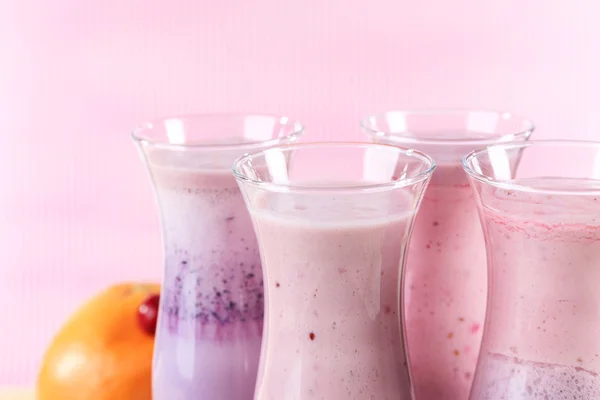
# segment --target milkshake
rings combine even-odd
[[[267,159],[270,180],[280,175],[286,184],[270,184],[263,189],[259,180],[240,180],[259,240],[265,275],[266,311],[265,332],[255,400],[349,399],[410,400],[412,396],[403,338],[399,285],[405,251],[413,220],[431,165],[423,159],[421,168],[407,173],[418,177],[415,182],[406,187],[395,175],[405,151],[390,147],[364,144],[317,144],[283,150],[273,149],[240,161],[253,168],[249,175]],[[328,177],[343,176],[343,180],[302,180],[303,172],[312,166],[299,167],[303,158],[318,164],[339,158],[351,163],[347,169],[340,163],[332,163],[326,173]],[[326,148],[330,158],[314,158],[315,150]],[[290,152],[292,162],[284,162]],[[375,180],[378,176],[387,183]]]
[[[600,398],[600,317],[598,313],[600,269],[600,181],[597,177],[597,163],[600,144],[563,141],[539,141],[517,144],[494,145],[465,157],[464,166],[475,194],[484,232],[488,258],[489,292],[486,323],[477,370],[470,396],[470,400],[519,400],[534,399],[557,400],[594,400]],[[513,167],[519,163],[519,172]]]
[[[166,119],[144,125],[133,133],[150,174],[159,208],[164,252],[164,269],[155,342],[152,380],[153,400],[195,400],[199,398],[214,400],[249,400],[253,398],[259,361],[264,317],[264,293],[261,261],[253,226],[237,183],[231,172],[232,162],[243,153],[279,143],[292,143],[302,132],[302,126],[283,117],[215,114]]]
[[[439,164],[423,199],[415,224],[408,254],[405,278],[405,309],[409,355],[417,395],[424,399],[467,399],[477,361],[485,317],[487,278],[485,245],[478,214],[470,187],[460,164]]]
[[[153,174],[158,202],[162,211],[162,224],[165,255],[165,267],[154,358],[153,395],[155,399],[184,400],[197,398],[199,393],[210,399],[251,399],[253,394],[260,352],[264,307],[263,283],[260,258],[252,225],[241,194],[229,170],[190,170],[153,166]]]
[[[399,321],[398,285],[402,250],[412,214],[401,214],[382,219],[377,218],[358,220],[350,210],[346,210],[344,221],[320,223],[303,219],[299,212],[296,219],[277,218],[266,212],[255,212],[257,230],[263,244],[263,257],[268,274],[269,296],[268,345],[264,354],[265,362],[260,372],[256,398],[263,400],[323,398],[328,399],[409,399],[410,388],[406,371],[402,331]],[[327,212],[304,202],[302,214]]]
[[[404,312],[407,334],[408,352],[416,398],[420,400],[464,400],[468,398],[476,367],[484,324],[487,294],[487,275],[485,243],[473,194],[460,159],[474,149],[491,143],[512,140],[527,140],[534,126],[528,121],[515,116],[488,111],[433,110],[429,111],[391,111],[381,115],[366,118],[360,124],[376,143],[390,143],[415,148],[431,155],[438,164],[421,204],[409,246],[404,281]]]
[[[482,200],[485,204],[483,216],[490,245],[494,248],[490,261],[493,286],[488,327],[476,383],[471,398],[475,400],[570,399],[600,399],[600,324],[597,307],[598,301],[597,284],[600,280],[600,225],[599,198],[591,196],[575,196],[571,198],[558,195],[533,194],[495,188],[481,191]],[[526,187],[587,187],[586,182],[551,179],[534,179],[513,182]]]

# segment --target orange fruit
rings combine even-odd
[[[37,384],[38,400],[151,400],[151,370],[154,336],[140,320],[140,310],[144,310],[148,301],[156,298],[160,288],[158,284],[123,283],[109,288],[88,301],[69,319],[53,340],[44,356]]]

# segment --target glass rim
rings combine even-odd
[[[425,153],[411,148],[394,145],[364,142],[340,141],[327,141],[325,142],[309,142],[289,144],[263,149],[257,152],[244,154],[235,161],[231,169],[236,180],[260,188],[279,192],[286,191],[310,191],[317,192],[356,191],[365,192],[400,188],[407,187],[426,181],[431,175],[437,166],[434,159]],[[269,152],[277,150],[287,151],[314,148],[391,148],[406,156],[417,159],[422,162],[427,166],[426,170],[408,178],[373,184],[364,184],[333,186],[321,186],[299,185],[291,183],[280,183],[266,182],[251,178],[240,172],[240,168],[244,163],[257,157],[263,157]]]
[[[507,150],[524,149],[531,147],[550,147],[554,148],[559,147],[565,148],[574,147],[597,149],[600,154],[600,141],[574,140],[561,140],[551,139],[550,140],[518,141],[493,144],[482,149],[473,150],[462,158],[462,166],[467,175],[477,181],[483,183],[506,190],[513,190],[523,192],[553,195],[600,195],[600,188],[584,189],[579,190],[567,189],[543,189],[524,185],[513,182],[515,181],[500,180],[475,171],[471,166],[473,160],[484,154],[489,153],[489,149],[500,148]]]
[[[381,113],[370,115],[365,117],[360,120],[360,126],[370,137],[388,139],[393,142],[400,142],[410,144],[439,145],[451,145],[478,146],[496,143],[497,142],[506,142],[528,138],[535,129],[535,125],[532,120],[522,115],[509,112],[503,112],[491,109],[448,108],[433,109],[397,110],[388,110]],[[489,138],[450,138],[446,139],[422,137],[414,137],[399,135],[393,133],[389,131],[371,128],[368,121],[374,118],[378,120],[391,113],[396,113],[407,116],[410,115],[427,115],[431,116],[440,115],[457,115],[473,113],[480,113],[493,114],[504,116],[520,120],[527,125],[526,129],[519,130],[513,133],[502,134],[495,136],[486,132],[473,131],[493,136]]]
[[[279,144],[284,140],[289,140],[294,141],[303,134],[305,127],[300,121],[282,115],[263,113],[217,113],[200,113],[180,114],[154,119],[141,124],[134,128],[130,135],[133,140],[139,144],[159,148],[176,150],[187,149],[221,150],[244,149],[252,150]],[[153,139],[148,136],[143,136],[142,133],[151,131],[155,128],[154,124],[163,123],[169,120],[179,120],[183,121],[190,120],[200,121],[203,120],[244,118],[245,117],[257,117],[268,118],[281,121],[283,119],[287,120],[284,124],[294,129],[287,135],[260,141],[220,143],[213,143],[209,142],[201,143],[170,143],[164,140],[158,139]]]

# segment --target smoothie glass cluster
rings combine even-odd
[[[437,167],[425,194],[414,227],[403,281],[404,307],[410,365],[417,400],[464,400],[468,398],[477,362],[486,310],[487,283],[486,253],[483,235],[472,191],[460,160],[471,151],[495,143],[511,141],[527,141],[534,128],[533,124],[527,119],[509,114],[488,111],[436,110],[430,111],[393,111],[366,118],[360,124],[373,142],[394,144],[418,149],[429,155],[436,161]]]
[[[294,144],[303,133],[302,125],[287,118],[261,115],[208,115],[168,118],[141,126],[133,134],[151,177],[159,210],[164,251],[164,272],[153,363],[152,396],[158,400],[246,400],[370,399],[381,400],[468,400],[505,400],[538,398],[564,392],[574,399],[595,398],[599,358],[592,338],[597,336],[593,291],[582,284],[594,282],[596,201],[597,148],[590,144],[527,144],[534,127],[530,121],[504,112],[450,111],[392,112],[364,119],[361,124],[373,143],[328,143]],[[522,154],[530,175],[521,176],[517,170]],[[560,282],[570,284],[564,291],[551,289]],[[570,317],[563,305],[548,305],[553,302],[575,307]],[[564,264],[584,270],[570,275]],[[481,356],[479,351],[486,321],[486,335]],[[579,397],[568,385],[585,394]],[[575,365],[568,360],[577,352]],[[557,340],[544,337],[550,331]]]
[[[321,143],[278,147],[245,156],[235,163],[233,169],[253,219],[263,262],[264,288],[266,298],[265,327],[255,400],[272,400],[345,399],[410,400],[412,396],[404,345],[399,281],[414,217],[434,166],[432,159],[417,151],[392,146],[363,143]]]
[[[600,143],[557,141],[542,141],[516,144],[494,145],[465,157],[464,165],[476,195],[487,247],[489,271],[489,302],[480,357],[470,400],[587,400],[600,399]]]
[[[235,159],[248,152],[279,144],[294,143],[303,132],[302,125],[285,117],[257,115],[206,115],[171,118],[149,123],[137,129],[132,135],[142,154],[152,181],[160,215],[164,256],[164,271],[153,362],[152,390],[154,400],[188,400],[202,398],[216,400],[248,400],[253,398],[260,351],[264,309],[264,289],[259,251],[250,218],[237,184],[231,172],[231,166]]]

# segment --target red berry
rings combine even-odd
[[[160,296],[157,294],[153,294],[148,296],[140,306],[139,305],[137,316],[138,321],[142,329],[152,336],[156,330]]]

